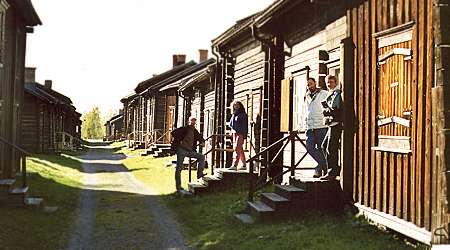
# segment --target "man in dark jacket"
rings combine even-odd
[[[204,143],[204,139],[195,127],[196,123],[196,117],[189,117],[189,125],[173,130],[171,134],[173,138],[172,149],[176,151],[177,161],[175,175],[176,188],[178,192],[185,192],[181,185],[181,173],[185,157],[193,158],[197,160],[197,178],[200,179],[205,175],[203,171],[205,164],[205,159],[203,155],[195,151],[197,146],[197,142],[200,142],[203,147]]]
[[[329,75],[327,79],[328,96],[327,96],[325,101],[322,102],[323,108],[324,120],[324,124],[328,126],[328,130],[322,145],[322,147],[326,160],[328,171],[328,173],[320,179],[332,180],[336,179],[336,177],[340,175],[340,167],[338,164],[338,157],[339,141],[341,134],[342,128],[343,104],[341,95],[341,91],[338,87],[338,85],[336,77]]]

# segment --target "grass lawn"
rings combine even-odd
[[[27,167],[30,175],[28,181],[30,188],[30,196],[44,198],[44,206],[58,206],[58,211],[51,213],[47,213],[42,210],[26,208],[16,208],[0,207],[0,241],[2,249],[60,249],[65,248],[68,240],[71,227],[76,219],[78,202],[78,195],[80,191],[81,183],[80,163],[70,159],[56,155],[35,155],[27,158]],[[21,180],[18,178],[19,185]]]
[[[191,246],[198,249],[333,249],[408,249],[425,248],[421,246],[413,246],[396,234],[380,230],[363,219],[348,215],[339,218],[314,214],[293,220],[269,223],[258,223],[250,225],[245,225],[234,219],[233,215],[245,208],[245,198],[247,194],[246,185],[235,188],[226,192],[210,194],[199,197],[179,197],[175,194],[174,179],[174,169],[165,167],[165,163],[171,158],[154,159],[150,157],[137,157],[124,160],[124,165],[134,173],[136,177],[158,192],[168,207],[172,209],[182,225],[188,240]],[[183,171],[183,183],[186,187],[187,171]]]

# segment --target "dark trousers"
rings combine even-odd
[[[329,175],[334,176],[339,176],[341,168],[338,164],[338,158],[339,142],[341,134],[342,128],[343,127],[339,124],[340,125],[331,126],[329,127],[326,135],[322,145],[322,149],[325,157]]]

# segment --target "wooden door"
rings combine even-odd
[[[379,68],[378,72],[379,76],[378,87],[377,104],[378,112],[377,117],[378,147],[389,149],[399,152],[407,152],[411,150],[411,119],[414,112],[412,109],[412,72],[411,41],[407,41],[378,48],[378,62]]]
[[[170,143],[171,141],[171,133],[170,133],[173,129],[174,128],[175,114],[175,106],[169,106],[168,109],[167,117],[166,122],[166,132],[168,132],[166,135],[165,143]]]
[[[169,133],[173,130],[175,122],[175,118],[176,100],[176,96],[167,96],[166,99],[166,109],[165,132],[166,134],[165,139],[165,143],[170,143],[172,138],[171,137],[171,133]]]

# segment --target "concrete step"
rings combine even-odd
[[[275,193],[291,201],[296,200],[303,199],[306,194],[306,192],[302,189],[292,185],[275,185]]]
[[[288,213],[289,211],[289,207],[290,203],[288,199],[275,193],[262,193],[261,196],[261,201],[266,204],[273,209],[280,213]]]
[[[44,200],[43,198],[29,197],[27,198],[25,198],[24,201],[25,206],[33,208],[41,208],[43,205]]]
[[[0,179],[0,193],[6,194],[9,193],[9,192],[11,188],[14,184],[17,181],[14,179]]]
[[[256,221],[255,220],[250,214],[242,213],[240,214],[236,214],[233,216],[241,222],[245,224],[252,224]]]
[[[28,186],[24,187],[17,187],[10,190],[10,195],[22,195],[27,193],[29,188]]]
[[[192,182],[188,184],[188,189],[192,194],[196,195],[207,192],[208,190],[207,191],[208,186],[204,183]]]
[[[302,178],[297,177],[297,178],[290,178],[290,184],[302,189],[306,191],[308,198],[334,199],[342,192],[339,181],[335,180],[329,181],[331,180],[321,180],[318,178],[308,178],[300,177]]]
[[[252,202],[248,201],[247,203],[250,214],[255,216],[257,218],[263,220],[267,220],[272,218],[275,211],[274,209],[270,207],[266,204],[261,201],[256,201]]]

